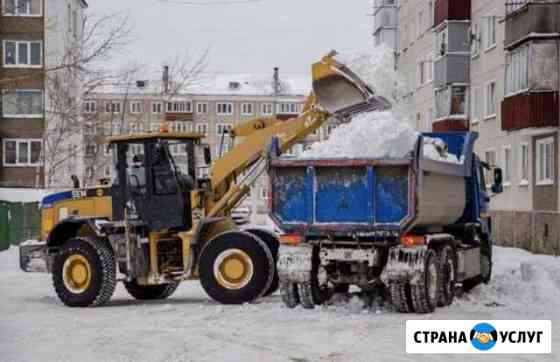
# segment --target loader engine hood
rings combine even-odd
[[[313,80],[312,87],[318,103],[325,109],[336,116],[341,116],[345,117],[357,113],[376,110],[383,110],[391,108],[390,102],[383,97],[375,95],[369,86],[356,74],[345,65],[335,59],[337,52],[333,51],[312,66],[312,72]]]

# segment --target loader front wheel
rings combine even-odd
[[[80,237],[71,239],[62,246],[54,259],[52,277],[54,288],[61,301],[69,307],[79,307],[98,306],[103,304],[109,300],[114,292],[116,283],[116,272],[113,251],[108,243],[98,239]]]
[[[181,282],[176,281],[167,284],[155,285],[139,285],[136,280],[128,282],[124,282],[125,288],[129,294],[133,297],[138,300],[158,300],[165,299],[172,295],[176,290]]]
[[[246,231],[254,235],[258,238],[262,240],[268,247],[273,257],[275,266],[278,260],[279,242],[278,237],[271,232],[266,230],[260,229],[249,229],[244,231]],[[279,288],[279,278],[275,267],[275,271],[272,283],[271,285],[264,295],[265,297],[271,295],[276,292]]]
[[[261,297],[268,291],[273,281],[275,270],[274,260],[271,251],[265,243],[253,234],[246,232],[235,231],[220,234],[207,243],[201,253],[199,261],[199,272],[201,284],[210,297],[223,304],[241,304],[252,301]]]

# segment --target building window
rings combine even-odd
[[[95,155],[97,151],[97,146],[93,144],[87,144],[85,150],[85,155],[88,156],[95,156]]]
[[[198,114],[207,114],[208,112],[208,103],[197,103],[197,109],[196,107],[197,113]]]
[[[42,41],[20,41],[4,40],[3,44],[4,52],[4,62],[3,60],[4,67],[23,67],[38,68],[42,67]]]
[[[506,96],[522,92],[528,88],[528,60],[529,48],[526,44],[506,54]]]
[[[153,102],[151,103],[152,107],[152,114],[161,114],[162,112],[163,107],[163,103],[161,102]]]
[[[217,114],[220,115],[232,115],[233,113],[233,103],[217,103]]]
[[[496,83],[495,81],[491,81],[485,85],[485,118],[490,118],[495,117],[496,113]]]
[[[151,123],[150,127],[150,131],[153,132],[159,132],[160,126],[160,124],[156,122],[155,123]]]
[[[135,114],[142,113],[143,111],[143,106],[142,102],[138,101],[134,101],[130,103],[130,112]]]
[[[172,133],[173,132],[183,132],[183,133],[192,131],[191,130],[191,124],[187,122],[173,122],[171,126]]]
[[[41,0],[3,0],[3,15],[8,16],[42,16],[42,11]]]
[[[447,52],[447,28],[448,30],[447,26],[445,29],[441,31],[436,33],[435,51],[437,56],[442,56],[446,54]]]
[[[268,192],[268,187],[264,186],[260,188],[260,196],[261,200],[268,200],[269,197]]]
[[[472,107],[471,111],[472,113],[471,117],[472,121],[473,124],[477,123],[480,119],[481,113],[481,88],[479,87],[473,87],[472,90],[471,101]]]
[[[419,38],[423,33],[425,29],[424,26],[424,11],[422,10],[420,10],[418,14],[417,29],[417,34]]]
[[[3,139],[3,162],[4,166],[16,166],[20,167],[31,166],[39,166],[41,163],[41,159],[42,141],[39,139]]]
[[[528,185],[529,183],[529,148],[527,143],[523,143],[522,145],[521,143],[520,154],[520,164],[521,162],[520,169],[520,184],[523,185]]]
[[[217,124],[216,127],[216,134],[220,135],[224,134],[228,134],[231,129],[232,129],[233,125],[229,124]]]
[[[537,185],[549,185],[554,184],[554,164],[555,160],[554,153],[554,139],[551,137],[543,139],[536,140],[536,152],[537,150],[536,165]]]
[[[4,92],[2,98],[2,113],[4,117],[21,118],[39,118],[43,117],[43,94],[42,90],[19,90],[9,90]]]
[[[94,126],[90,123],[86,123],[84,127],[84,135],[94,135]]]
[[[120,113],[121,111],[121,102],[111,101],[109,101],[105,103],[105,111],[108,113]]]
[[[502,164],[503,172],[503,183],[506,187],[507,186],[511,184],[512,169],[511,150],[511,146],[506,146],[504,147],[503,148],[503,166]]]
[[[486,51],[492,49],[496,44],[496,16],[488,16],[483,18],[484,30],[483,32],[484,36],[484,48]]]
[[[264,115],[268,115],[268,116],[273,114],[273,104],[271,103],[264,103],[262,104],[261,105],[261,114]]]
[[[480,33],[480,28],[479,24],[475,22],[475,23],[472,24],[472,30],[471,28],[472,33],[471,46],[471,57],[475,57],[479,55],[480,47],[481,34]]]
[[[296,103],[289,103],[283,102],[277,104],[277,113],[282,114],[298,114],[298,104]]]
[[[457,116],[466,117],[467,113],[467,86],[452,86],[436,91],[435,95],[436,107],[436,118],[439,119],[449,116]]]
[[[494,150],[489,150],[485,151],[485,160],[488,165],[492,167],[497,165],[496,164],[496,155]],[[493,181],[491,172],[486,172],[485,174],[486,184],[489,188]]]
[[[167,112],[180,113],[191,113],[192,111],[192,102],[168,102],[167,105]]]
[[[90,166],[87,166],[85,170],[85,177],[89,179],[90,179],[94,177],[94,168]]]
[[[84,112],[87,113],[95,113],[97,110],[97,102],[95,101],[90,100],[84,102]]]
[[[208,134],[208,124],[206,123],[200,123],[196,124],[196,132],[201,134],[206,135]]]
[[[425,69],[424,71],[426,76],[426,82],[428,82],[428,83],[433,81],[434,67],[433,59],[433,55],[431,53],[426,56],[426,59],[424,63]]]
[[[251,103],[243,103],[241,109],[242,116],[243,115],[252,115],[253,113],[253,104]]]

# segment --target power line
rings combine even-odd
[[[170,0],[158,0],[158,2],[162,2],[166,3],[182,5],[204,6],[211,5],[209,6],[216,5],[230,5],[241,4],[256,3],[264,1],[262,0],[233,0],[229,1],[225,0],[205,1],[192,1]]]

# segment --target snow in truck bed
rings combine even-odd
[[[385,306],[367,310],[356,296],[351,299],[339,298],[337,305],[311,310],[285,308],[277,294],[256,303],[240,306],[228,306],[217,304],[208,297],[197,282],[184,282],[168,301],[135,302],[119,284],[112,300],[104,307],[83,309],[64,307],[53,292],[50,274],[26,274],[18,270],[18,250],[13,248],[0,254],[0,361],[7,361],[296,361],[474,361],[470,355],[405,355],[404,330],[406,319],[552,319],[553,355],[486,355],[483,361],[558,361],[560,340],[560,258],[534,255],[518,249],[495,248],[495,274],[491,284],[480,286],[463,296],[450,307],[438,308],[435,313],[425,315],[396,313]]]

